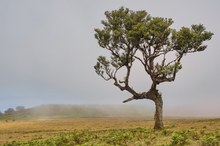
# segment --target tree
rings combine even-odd
[[[101,21],[103,28],[99,29],[95,29],[95,37],[101,47],[106,49],[110,52],[110,56],[108,59],[104,56],[98,56],[97,63],[94,67],[97,74],[107,81],[112,80],[114,81],[114,85],[123,91],[128,91],[133,96],[122,102],[127,102],[136,99],[147,99],[151,100],[155,103],[156,109],[154,117],[155,121],[154,129],[159,129],[163,128],[162,114],[163,108],[163,102],[162,97],[157,88],[158,85],[165,82],[171,82],[175,80],[177,72],[182,68],[181,60],[185,55],[197,52],[204,51],[207,47],[203,42],[211,39],[213,33],[206,31],[205,27],[201,24],[195,25],[191,25],[191,27],[183,27],[179,30],[172,29],[173,20],[171,19],[151,16],[145,11],[132,11],[127,8],[121,7],[120,9],[111,11],[105,11],[106,20]],[[130,86],[130,79],[132,68],[136,62],[141,63],[145,72],[149,75],[152,82],[150,89],[147,91],[139,93]],[[123,78],[121,80],[121,74],[124,73]]]
[[[17,112],[21,112],[25,110],[25,107],[23,106],[17,106],[16,109]]]
[[[8,108],[7,111],[6,109],[4,113],[10,115],[15,113],[15,110],[12,108]]]

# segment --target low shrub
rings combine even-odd
[[[202,146],[219,146],[219,143],[216,137],[210,134],[207,134],[203,136],[202,143],[201,141]]]
[[[175,132],[172,134],[172,139],[171,146],[179,146],[188,145],[189,143],[188,139],[188,135],[189,131],[187,130],[181,130],[183,131]]]

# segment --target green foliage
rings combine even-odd
[[[210,134],[207,134],[203,136],[202,143],[201,141],[202,146],[219,146],[218,140],[215,136]]]
[[[203,41],[208,40],[210,40],[213,34],[213,33],[206,31],[205,32],[205,27],[201,24],[197,25],[192,25],[191,28],[183,27],[178,32],[174,31],[172,36],[173,42],[175,45],[174,49],[178,51],[180,53],[189,53],[198,51],[202,51],[206,49],[207,46],[206,45],[202,45]]]
[[[108,61],[107,60],[104,56],[99,56],[97,64],[94,66],[95,70],[98,75],[104,76],[104,72],[107,71],[105,72],[110,73],[110,67],[109,69],[110,62]]]
[[[193,131],[190,133],[193,140],[199,140],[201,136],[200,134],[201,133],[197,131]]]
[[[4,144],[4,146],[58,146],[56,145],[63,146],[91,146],[95,145],[100,146],[110,146],[114,145],[121,146],[134,145],[141,146],[152,145],[169,146],[167,145],[174,146],[194,145],[209,146],[219,146],[219,141],[218,137],[216,133],[211,133],[203,135],[197,130],[184,130],[176,131],[172,128],[168,127],[160,131],[151,129],[142,128],[124,129],[117,129],[99,130],[95,131],[91,130],[75,130],[71,132],[67,133],[61,133],[56,136],[53,136],[47,139],[35,139],[25,142],[13,141],[9,143]]]
[[[175,132],[173,133],[172,138],[171,146],[179,146],[188,145],[189,144],[188,137],[189,131],[185,130],[177,132]]]
[[[128,131],[124,130],[119,130],[121,131],[116,130],[112,130],[106,137],[103,138],[106,139],[106,143],[110,144],[111,145],[122,145],[126,146],[127,145],[127,141],[132,138],[132,136]]]
[[[166,77],[172,76],[174,72],[178,72],[182,67],[181,63],[179,62],[177,62],[171,65],[166,66],[162,66],[158,64],[156,64],[155,68],[157,69],[158,75],[157,76],[161,78]]]
[[[172,29],[173,20],[170,18],[152,17],[145,11],[132,11],[127,8],[121,7],[120,9],[111,11],[105,11],[106,20],[101,21],[103,28],[95,28],[95,37],[101,47],[110,51],[111,55],[109,60],[102,56],[98,57],[98,63],[94,66],[96,73],[106,80],[113,79],[116,83],[115,85],[122,89],[123,87],[117,81],[117,71],[123,67],[127,67],[124,77],[127,80],[121,83],[126,83],[127,91],[131,92],[128,83],[130,72],[130,68],[132,67],[132,63],[136,60],[141,62],[145,70],[151,77],[154,84],[165,82],[175,81],[176,73],[182,68],[181,61],[184,54],[192,53],[205,50],[207,46],[203,44],[203,42],[211,39],[213,33],[206,31],[205,27],[201,24],[193,25],[190,27],[183,27],[179,30]]]

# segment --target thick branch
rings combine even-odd
[[[157,97],[158,91],[156,88],[156,85],[155,87],[153,83],[151,89],[147,92],[143,92],[143,93],[136,95],[138,96],[133,96],[123,101],[123,103],[125,103],[131,101],[135,99],[135,100],[142,99],[147,99],[155,101]]]

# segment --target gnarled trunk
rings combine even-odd
[[[131,97],[123,101],[123,103],[125,103],[135,99],[148,99],[154,101],[155,105],[155,110],[156,108],[154,118],[155,122],[154,129],[162,129],[163,127],[163,101],[161,95],[156,88],[156,86],[152,86],[150,90],[148,92],[144,92],[138,95],[134,96]]]
[[[161,95],[157,92],[159,91],[155,91],[159,94],[156,94],[156,98],[153,100],[155,103],[156,108],[154,118],[155,122],[154,127],[154,129],[162,129],[163,127],[163,114],[162,116],[163,112],[163,101]]]
[[[154,129],[157,129],[158,130],[163,128],[164,127],[163,124],[163,102],[161,94],[160,94],[156,88],[156,86],[154,83],[151,88],[147,93],[145,97],[148,99],[152,100],[153,102],[154,100],[155,106],[155,110],[154,121],[155,119]]]

